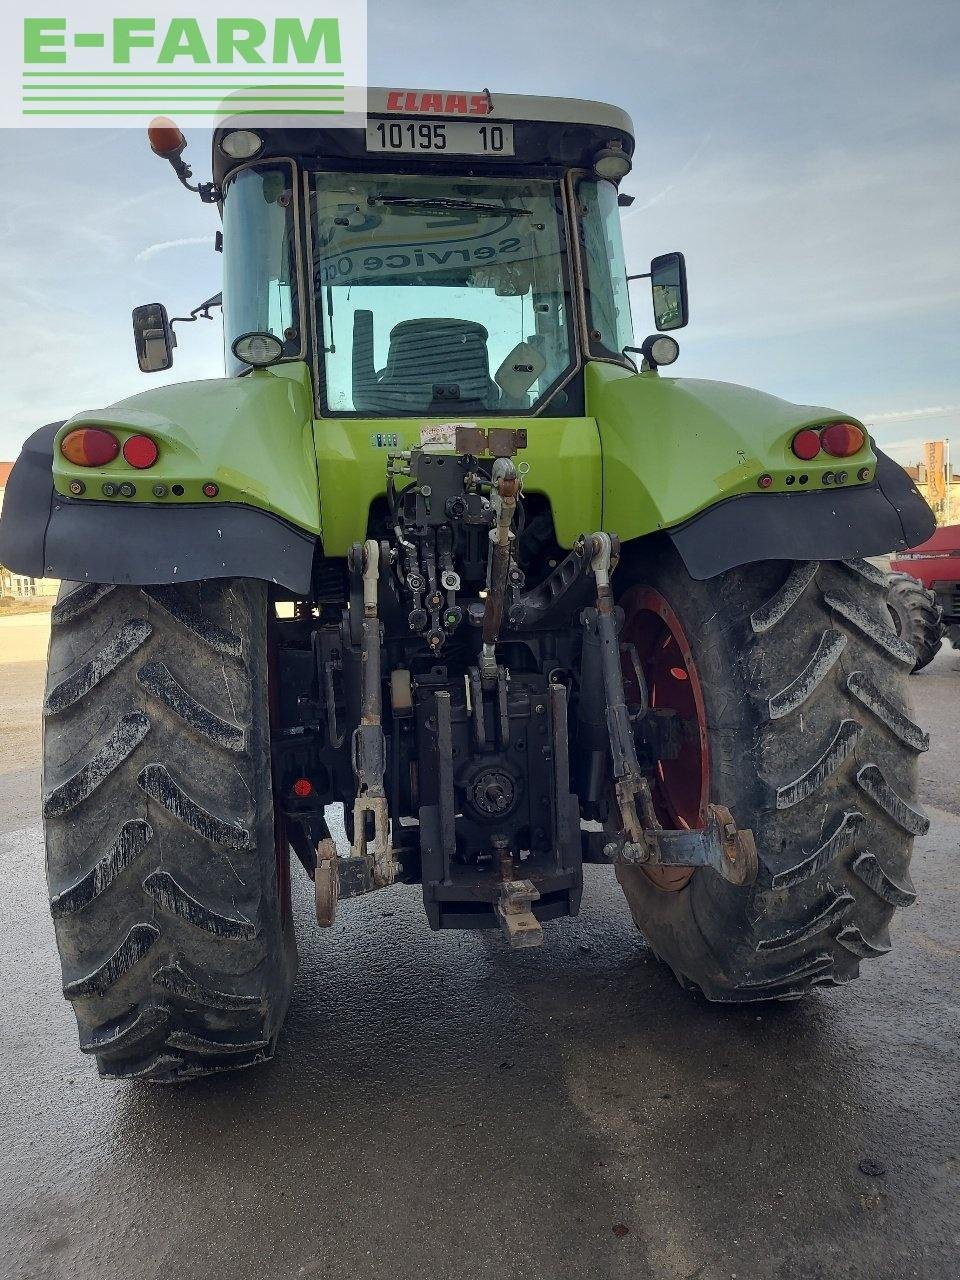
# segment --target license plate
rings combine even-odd
[[[480,156],[514,156],[513,125],[471,121],[431,122],[420,120],[393,119],[386,121],[368,121],[366,131],[366,148],[368,152],[465,155]]]

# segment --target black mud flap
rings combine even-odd
[[[245,577],[279,583],[296,592],[309,592],[318,539],[267,512],[239,504],[157,506],[125,502],[72,501],[54,492],[51,476],[54,437],[62,423],[53,423],[30,435],[7,483],[0,526],[0,563],[28,576],[135,585],[169,584],[230,577]]]
[[[33,577],[45,577],[44,542],[54,496],[51,477],[54,437],[63,423],[55,422],[38,429],[27,439],[8,479],[4,495],[3,513],[0,517],[0,562],[15,572]]]
[[[935,529],[934,515],[904,470],[879,449],[875,482],[869,485],[789,493],[758,493],[729,498],[668,532],[692,578],[703,581],[734,567],[762,560],[841,560],[905,550],[926,541]]]

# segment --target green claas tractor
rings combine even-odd
[[[927,739],[911,718],[905,679],[916,659],[886,610],[886,577],[862,557],[923,543],[934,523],[915,487],[848,414],[790,403],[737,385],[663,376],[689,314],[684,258],[667,252],[649,266],[656,332],[635,347],[619,218],[635,140],[627,115],[600,103],[517,96],[370,91],[367,128],[259,129],[229,118],[213,135],[213,182],[194,185],[176,126],[155,121],[151,144],[222,215],[223,291],[193,315],[223,304],[227,377],[154,389],[40,429],[27,441],[6,492],[0,559],[20,572],[65,580],[53,617],[46,698],[43,797],[49,889],[67,996],[102,1074],[168,1082],[265,1061],[273,1054],[295,975],[289,855],[314,882],[318,923],[330,925],[339,900],[401,883],[420,893],[431,929],[493,929],[513,948],[542,943],[544,922],[578,913],[585,862],[610,868],[648,945],[686,988],[719,1002],[785,1000],[856,977],[861,960],[887,952],[892,911],[913,901],[909,850],[928,824],[916,806],[916,760]],[[146,372],[170,367],[174,341],[165,307],[153,303],[133,313],[139,363]]]

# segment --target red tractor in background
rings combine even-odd
[[[891,578],[888,601],[898,632],[916,648],[918,658],[915,670],[919,670],[932,660],[939,648],[942,635],[946,633],[954,647],[960,649],[960,524],[938,527],[929,540],[890,560]]]

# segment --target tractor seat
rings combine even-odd
[[[436,406],[440,412],[451,404],[474,409],[493,407],[500,394],[490,375],[487,345],[488,331],[479,323],[453,318],[423,318],[399,322],[391,331],[386,366],[374,384],[364,389],[358,409],[382,413],[394,411],[426,411]]]

